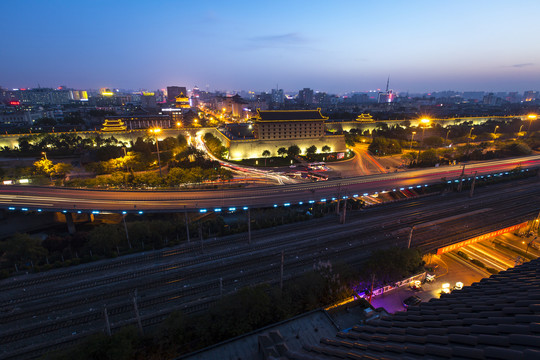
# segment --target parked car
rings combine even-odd
[[[408,307],[417,305],[421,303],[421,299],[417,296],[413,295],[405,299],[402,303],[404,307],[408,308]]]

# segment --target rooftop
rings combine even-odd
[[[289,351],[281,354],[281,359],[334,359],[338,358],[357,359],[438,359],[442,358],[463,359],[540,359],[540,260],[537,259],[484,279],[477,283],[428,302],[409,307],[408,310],[369,321],[364,325],[356,325],[349,331],[341,331],[332,337],[321,336],[319,345],[305,345],[300,352]]]
[[[258,108],[256,118],[259,121],[278,121],[301,120],[325,120],[329,117],[324,117],[321,113],[319,108],[315,110],[282,110],[274,111],[272,110],[262,111]]]
[[[462,289],[415,306],[410,306],[408,310],[389,315],[382,311],[376,311],[364,317],[351,328],[339,331],[338,327],[344,328],[343,320],[322,310],[317,310],[267,327],[194,353],[183,358],[193,360],[211,359],[314,360],[349,359],[540,359],[540,259],[536,259],[480,281]],[[358,315],[346,307],[347,311],[358,320]]]

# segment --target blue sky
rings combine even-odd
[[[0,69],[0,87],[66,86],[77,88],[118,87],[155,89],[173,85],[228,90],[269,90],[277,85],[289,92],[305,87],[336,93],[384,88],[389,75],[391,87],[398,91],[424,92],[450,89],[457,90],[520,91],[540,88],[540,47],[537,40],[540,33],[540,0],[400,1],[220,1],[28,0],[17,0],[4,7],[0,15],[0,31],[2,35]]]

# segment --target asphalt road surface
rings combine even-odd
[[[355,177],[310,183],[236,189],[184,191],[155,191],[151,190],[129,191],[96,190],[24,186],[0,186],[0,207],[5,209],[53,211],[84,212],[98,211],[103,212],[144,212],[199,211],[204,208],[208,211],[219,211],[231,208],[284,206],[347,196],[352,197],[400,188],[417,187],[440,183],[442,178],[449,180],[459,178],[462,172],[462,165],[408,171],[404,172]],[[479,176],[512,170],[520,164],[525,170],[540,167],[540,156],[533,156],[469,164],[465,169],[465,177],[471,177],[475,172]]]

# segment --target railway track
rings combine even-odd
[[[296,235],[284,236],[290,229],[279,229],[280,240],[271,242],[260,238],[251,248],[246,245],[238,246],[240,235],[224,240],[212,242],[215,246],[206,243],[206,248],[218,249],[233,244],[238,248],[227,251],[218,251],[212,255],[202,255],[184,262],[173,268],[168,265],[162,265],[158,271],[144,269],[134,277],[128,277],[124,274],[101,279],[101,286],[118,282],[128,282],[136,279],[140,276],[158,275],[165,280],[159,281],[152,279],[146,282],[137,281],[139,286],[128,285],[110,295],[100,293],[89,299],[74,299],[70,301],[53,305],[59,310],[86,304],[107,302],[112,298],[124,296],[135,288],[144,290],[162,286],[168,281],[177,280],[182,271],[186,273],[181,281],[189,281],[214,275],[214,280],[184,288],[165,291],[141,300],[139,304],[141,311],[151,310],[155,306],[179,300],[191,301],[195,298],[213,298],[209,294],[217,288],[215,273],[223,274],[224,286],[251,284],[253,279],[267,280],[270,275],[275,274],[277,267],[262,269],[239,276],[237,270],[263,263],[263,259],[276,261],[278,250],[291,246],[294,239],[293,255],[299,260],[284,264],[287,271],[300,271],[312,264],[313,259],[342,259],[354,253],[354,258],[363,253],[366,257],[370,250],[379,247],[380,240],[385,240],[386,236],[377,237],[383,230],[386,235],[404,229],[419,221],[428,222],[451,214],[454,210],[444,209],[444,205],[429,206],[437,209],[424,216],[423,211],[413,211],[397,220],[369,225],[362,228],[364,238],[376,237],[372,240],[361,242],[348,242],[353,239],[358,238],[357,227],[368,222],[361,217],[370,212],[375,218],[384,217],[384,205],[376,211],[356,212],[346,227],[331,227],[325,230],[317,229],[317,236],[320,240],[315,247],[331,249],[325,252],[313,252],[312,231],[307,232],[301,236]],[[84,314],[79,317],[59,320],[66,326],[50,324],[0,333],[0,344],[28,339],[38,334],[100,320],[103,316],[101,311],[95,311],[94,314]],[[490,214],[492,218],[501,213],[513,213],[511,221],[520,217],[536,214],[538,210],[538,202],[523,210],[523,205],[535,195],[534,184],[523,190],[508,191],[507,197],[514,196],[513,204],[500,209],[496,209]],[[171,249],[139,257],[130,264],[149,262],[162,258],[166,252],[168,257],[187,256],[192,254],[184,249]],[[27,318],[36,312],[46,312],[46,307],[30,307],[23,313],[0,316],[0,322],[6,324]],[[422,240],[429,228],[415,233],[416,245],[429,249],[429,239],[432,243],[449,242],[447,237],[439,236]],[[197,272],[194,268],[213,262],[217,262],[236,257],[248,257],[252,258]],[[119,303],[110,306],[110,316],[118,316],[132,311],[132,305]],[[69,287],[57,289],[55,294],[51,293],[25,300],[21,298],[17,303],[22,304],[48,297],[69,294]],[[480,224],[456,235],[451,240],[458,237],[474,237],[485,229],[485,224]],[[408,208],[415,208],[409,203],[399,203],[385,208],[399,209],[406,212]],[[468,207],[467,212],[489,205],[481,203]],[[126,266],[122,261],[117,261],[111,269]],[[486,199],[490,196],[479,195],[475,200]],[[451,227],[461,222],[456,219],[455,224],[450,221],[447,225]],[[151,322],[156,320],[149,314],[145,317]],[[335,223],[335,219],[331,219],[323,224]],[[98,286],[88,283],[86,289]],[[94,268],[98,271],[104,271],[100,266]],[[49,281],[57,281],[52,275]],[[307,244],[298,247],[298,242]],[[70,288],[74,292],[82,290]],[[493,226],[502,225],[500,221]],[[391,239],[395,241],[405,241],[400,239]],[[157,317],[164,315],[157,312]]]

